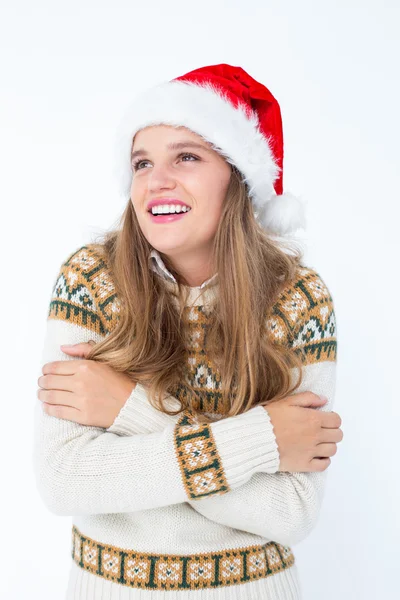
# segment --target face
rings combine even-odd
[[[194,278],[196,273],[201,277],[201,271],[206,276],[205,269],[211,258],[212,243],[220,221],[223,205],[231,174],[231,168],[224,158],[199,136],[186,128],[160,125],[148,127],[139,131],[134,138],[132,149],[132,163],[133,173],[131,189],[131,198],[142,232],[152,247],[168,256],[176,269],[188,279],[187,274]],[[182,202],[192,210],[183,214],[158,218],[148,212],[148,203],[157,199],[157,205],[164,205],[167,199]]]

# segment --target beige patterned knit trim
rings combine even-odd
[[[132,551],[98,542],[82,534],[74,525],[72,531],[72,558],[79,567],[100,577],[128,587],[159,591],[168,590],[191,590],[220,588],[244,583],[271,576],[292,566],[295,562],[295,558],[290,548],[274,542],[214,552],[191,555],[146,553],[137,551]]]
[[[89,246],[83,246],[75,252],[63,263],[54,286],[50,303],[48,318],[68,321],[72,323],[83,327],[102,335],[109,333],[116,325],[119,317],[120,303],[116,295],[114,286],[108,266],[103,256],[96,252]]]
[[[197,500],[214,495],[221,495],[231,490],[230,489],[210,426],[206,424],[198,424],[190,413],[185,411],[175,426],[174,435],[174,440],[177,457],[185,490],[189,499]]]

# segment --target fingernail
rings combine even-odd
[[[59,347],[64,348],[71,348],[74,346],[72,345],[62,345]]]

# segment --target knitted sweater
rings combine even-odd
[[[203,411],[215,418],[211,424],[198,424],[187,410],[172,417],[152,408],[145,389],[138,383],[108,430],[46,415],[39,400],[35,404],[34,460],[36,481],[41,497],[52,513],[72,516],[71,568],[65,600],[164,599],[227,599],[300,600],[301,587],[292,546],[306,538],[318,520],[327,472],[278,472],[280,459],[276,439],[268,411],[259,405],[238,416],[224,417],[220,402],[220,377],[206,353],[207,304],[219,288],[215,276],[201,286],[191,288],[188,304],[191,332],[186,376],[201,394]],[[61,266],[51,296],[41,363],[75,359],[61,352],[60,345],[103,339],[117,324],[120,305],[105,256],[89,244],[73,252]],[[332,411],[335,383],[336,351],[336,326],[332,299],[327,287],[315,269],[301,266],[296,281],[282,292],[267,319],[268,333],[275,342],[304,349],[303,383],[295,392],[310,391],[327,396],[329,402],[319,410]],[[177,284],[155,250],[150,259],[152,268],[172,291]],[[166,400],[173,409],[186,388],[183,381]]]

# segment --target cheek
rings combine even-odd
[[[199,212],[199,223],[198,221],[199,227],[201,221],[207,230],[211,230],[215,231],[219,224],[221,219],[222,211],[222,203],[221,198],[217,197],[214,189],[214,195],[209,195],[202,203],[201,208]]]
[[[140,187],[135,179],[132,179],[130,190],[130,196],[133,201],[138,194],[138,191]]]
[[[146,189],[148,184],[147,179],[147,172],[143,172],[146,170],[141,170],[132,175],[131,186],[131,193],[139,193],[145,189]]]
[[[136,217],[141,227],[142,228],[145,222],[145,216],[146,216],[141,208],[142,204],[137,194],[137,191],[131,193],[131,195],[130,200],[132,204]]]
[[[209,210],[215,215],[219,218],[221,214],[226,195],[226,186],[224,181],[220,178],[210,178],[206,185],[207,187],[204,198]]]
[[[132,202],[135,209],[139,212],[139,207],[143,205],[145,194],[145,189],[142,183],[137,180],[131,183],[130,194],[130,198]]]
[[[188,194],[194,198],[198,210],[207,211],[209,210],[214,211],[216,207],[222,205],[225,195],[225,182],[213,173],[202,172],[204,173],[194,176],[191,173],[184,182],[182,182]]]

